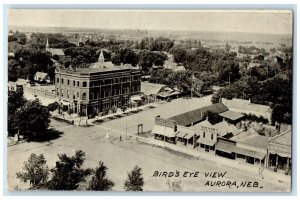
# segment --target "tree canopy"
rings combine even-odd
[[[128,177],[125,183],[124,187],[126,191],[143,191],[144,179],[142,175],[142,169],[140,167],[136,166],[135,166],[133,170],[129,173],[128,172]]]

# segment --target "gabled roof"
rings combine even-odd
[[[65,55],[62,49],[54,48],[48,48],[47,51],[51,53],[53,55],[64,56]]]
[[[218,129],[218,131],[221,137],[222,136],[223,136],[227,134],[228,133],[233,133],[231,134],[236,135],[241,132],[243,131],[238,129],[233,125],[231,125],[225,121],[223,121],[213,125],[214,128]]]
[[[37,72],[35,75],[35,79],[38,80],[43,80],[47,78],[48,74],[43,72]]]
[[[177,124],[181,125],[186,126],[199,121],[203,120],[203,115],[208,111],[219,114],[228,110],[228,108],[222,103],[216,103],[218,104],[213,104],[209,106],[204,107],[191,111],[178,115],[174,116],[170,118],[168,118],[177,122]]]
[[[166,85],[160,84],[151,83],[147,82],[141,82],[141,92],[145,94],[146,95],[155,95],[159,93],[161,89],[162,90],[165,86],[166,88]]]
[[[16,82],[18,85],[25,85],[30,82],[30,81],[26,79],[18,78]]]

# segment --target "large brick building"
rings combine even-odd
[[[118,108],[124,105],[128,105],[130,101],[131,96],[140,94],[141,84],[141,76],[140,71],[129,65],[114,66],[111,62],[104,62],[103,52],[101,51],[98,62],[94,63],[88,68],[83,68],[75,69],[71,68],[65,69],[61,69],[57,68],[55,72],[55,84],[56,96],[61,104],[66,105],[76,113],[82,113],[85,115],[89,115],[93,113],[106,113],[114,107]]]

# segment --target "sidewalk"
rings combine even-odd
[[[216,155],[211,153],[189,148],[185,146],[180,146],[166,142],[154,139],[155,138],[146,138],[135,135],[129,135],[132,137],[141,142],[165,148],[171,150],[189,155],[194,157],[202,161],[207,161],[213,164],[217,164],[225,169],[229,167],[236,169],[242,173],[246,173],[248,172],[255,176],[259,177],[259,179],[266,179],[272,182],[276,182],[279,184],[283,183],[291,185],[291,175],[286,175],[282,173],[278,172],[274,172],[270,169],[264,168],[261,176],[259,173],[259,165],[255,165],[249,164],[239,160],[232,160],[222,157]]]

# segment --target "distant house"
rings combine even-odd
[[[182,65],[178,65],[178,64],[174,62],[174,58],[173,55],[169,54],[168,53],[168,58],[165,62],[163,66],[165,69],[169,69],[176,72],[177,71],[186,71],[186,68]]]
[[[158,93],[162,92],[167,86],[162,84],[158,84],[146,82],[141,82],[141,92],[142,94],[151,98],[155,100],[156,100]]]
[[[15,57],[15,56],[14,52],[9,52],[8,55],[8,57]]]
[[[46,83],[50,83],[51,82],[50,78],[47,73],[41,72],[37,72],[34,77],[34,80],[37,82],[39,82],[44,83],[42,82]]]
[[[236,124],[237,123],[243,119],[244,115],[240,113],[230,110],[224,112],[219,114],[219,116],[223,117],[223,119],[224,119],[230,123],[232,124]]]
[[[201,122],[197,124],[193,127],[195,130],[197,135],[199,135],[199,137],[196,142],[199,147],[199,149],[202,148],[206,151],[208,152],[210,151],[214,151],[215,149],[215,145],[217,141],[218,133],[218,129],[211,124],[208,120],[208,118],[206,118],[206,120]]]
[[[15,92],[19,90],[23,90],[23,89],[22,85],[17,84],[17,82],[9,81],[8,86],[8,90],[10,91],[14,91]]]
[[[269,123],[271,123],[271,120],[272,110],[269,106],[258,104],[251,103],[251,99],[247,100],[234,98],[232,100],[228,100],[224,98],[222,98],[221,101],[225,106],[229,108],[229,110],[241,113],[250,114],[254,115],[258,117],[262,117],[261,116],[269,120]]]
[[[47,37],[46,47],[46,51],[50,52],[52,56],[56,55],[60,57],[61,57],[65,56],[64,51],[62,49],[56,48],[50,48],[49,45],[48,39]]]
[[[218,136],[223,137],[228,139],[236,135],[237,135],[243,131],[244,130],[238,129],[235,125],[229,124],[229,123],[225,121],[225,119],[221,122],[217,123],[212,126],[217,129],[218,135]]]
[[[285,171],[289,172],[291,167],[292,145],[292,140],[291,129],[289,128],[280,134],[273,137],[269,138],[268,143],[268,152],[267,156],[266,165],[267,167],[285,170]]]
[[[206,112],[210,112],[218,114],[219,114],[229,110],[228,109],[223,103],[216,103],[218,104],[213,104],[209,106],[204,107],[197,109],[184,113],[174,116],[168,119],[170,119],[176,121],[178,125],[187,126],[195,125],[195,124],[200,122],[200,121],[204,120],[205,114]]]
[[[268,138],[266,136],[262,136],[255,133],[243,132],[238,135],[238,136],[228,139],[220,137],[219,136],[218,141],[216,145],[216,155],[229,158],[232,159],[236,159],[243,160],[248,163],[261,165],[264,163],[266,154],[267,154],[267,142]]]
[[[154,138],[156,139],[160,139],[166,142],[176,143],[176,122],[172,120],[162,118],[159,116],[158,115],[155,119],[155,124],[153,129],[152,130],[152,134],[154,134]]]
[[[30,86],[30,81],[27,79],[18,78],[16,82],[17,85],[21,85],[24,89],[25,86]]]

